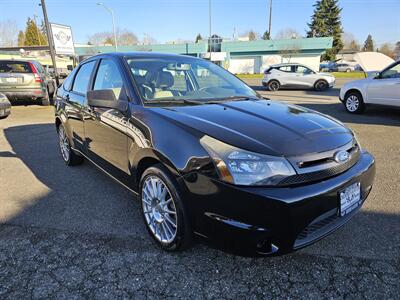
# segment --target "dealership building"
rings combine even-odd
[[[209,59],[221,65],[233,73],[240,74],[246,74],[261,73],[272,64],[288,62],[293,62],[305,64],[317,70],[319,69],[320,59],[321,55],[328,49],[332,47],[333,39],[330,36],[321,38],[305,38],[249,41],[221,41],[211,47],[213,52],[209,52],[210,49],[207,41],[196,43],[168,44],[141,45],[125,46],[118,46],[118,51],[122,52],[141,51],[147,51],[189,55]],[[83,57],[99,53],[110,52],[114,51],[114,46],[75,45],[76,54]]]

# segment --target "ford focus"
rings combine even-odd
[[[181,250],[189,246],[194,236],[198,236],[223,249],[245,255],[269,255],[285,253],[304,247],[331,233],[351,219],[360,209],[372,189],[375,173],[374,158],[360,144],[353,132],[337,120],[305,108],[265,99],[233,75],[213,63],[193,57],[151,53],[114,53],[96,55],[82,62],[67,78],[58,90],[55,105],[55,124],[58,133],[61,157],[68,166],[80,164],[86,159],[131,191],[139,198],[144,222],[149,233],[156,243],[165,250]]]

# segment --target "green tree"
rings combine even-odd
[[[27,46],[34,46],[47,45],[47,39],[46,37],[41,30],[31,18],[28,18],[27,20],[25,32],[25,38],[24,45]]]
[[[374,44],[371,34],[369,34],[366,39],[364,45],[362,49],[364,51],[374,51]]]
[[[307,37],[333,37],[333,44],[332,48],[327,50],[325,54],[321,58],[321,60],[333,60],[336,58],[336,54],[343,48],[343,43],[341,38],[343,31],[341,20],[341,14],[342,8],[339,7],[339,0],[318,0],[314,6],[314,12],[311,18],[311,22],[308,23],[309,29],[307,33]]]
[[[269,31],[267,31],[269,30],[265,31],[262,37],[263,40],[270,40],[271,38]]]
[[[196,36],[195,41],[195,43],[198,43],[203,40],[203,39],[200,33]]]
[[[18,46],[24,46],[25,44],[25,35],[23,31],[21,29],[18,34],[18,36],[17,40]]]

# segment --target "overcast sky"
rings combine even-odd
[[[133,30],[141,39],[145,33],[153,37],[159,42],[164,42],[180,39],[194,40],[198,32],[208,37],[208,0],[104,0],[105,4],[114,9],[117,27]],[[367,35],[371,33],[377,45],[386,42],[393,43],[400,40],[400,0],[341,0],[340,3],[343,8],[342,19],[344,30],[353,33],[360,43],[363,43]],[[217,33],[225,37],[231,37],[235,27],[238,34],[252,29],[261,34],[268,28],[268,6],[269,0],[212,0],[212,7],[213,33]],[[100,0],[46,0],[50,21],[72,26],[75,43],[85,43],[89,35],[101,31],[111,30],[111,17],[103,8],[95,5]],[[295,29],[302,35],[307,31],[307,24],[313,11],[314,0],[273,0],[273,14],[272,37],[276,35],[279,30],[290,27]],[[0,0],[0,21],[15,20],[20,28],[24,29],[27,16],[35,14],[42,18],[41,8],[38,4],[40,0]]]

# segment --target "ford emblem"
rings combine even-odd
[[[346,151],[343,150],[341,151],[336,152],[334,156],[334,160],[338,163],[344,163],[348,161],[350,157],[349,153]]]

